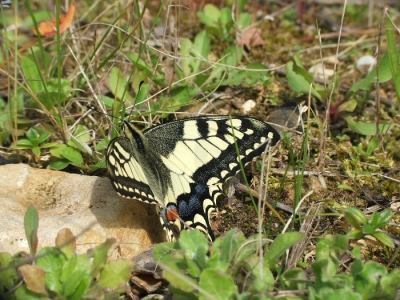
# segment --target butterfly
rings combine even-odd
[[[106,152],[107,167],[113,187],[120,196],[155,204],[159,207],[160,219],[163,227],[166,231],[168,240],[172,241],[179,237],[179,233],[182,229],[193,228],[199,229],[205,233],[211,241],[215,239],[210,223],[210,213],[216,209],[216,199],[222,192],[222,184],[229,178],[237,174],[241,168],[241,162],[244,166],[263,153],[267,146],[275,145],[280,139],[278,132],[271,126],[262,121],[250,117],[234,116],[201,116],[178,120],[152,127],[142,132],[128,122],[124,122],[121,129],[123,134],[110,142]]]

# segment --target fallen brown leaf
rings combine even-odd
[[[41,36],[46,37],[56,35],[57,31],[56,30],[56,18],[53,19],[49,21],[47,21],[41,22],[38,26],[38,30]],[[72,22],[75,11],[75,4],[72,2],[69,7],[69,9],[67,13],[60,16],[60,33],[62,33],[68,28],[69,28]],[[33,33],[38,36],[36,29],[32,29]]]

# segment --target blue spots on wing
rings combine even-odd
[[[194,212],[197,212],[202,211],[202,204],[203,200],[206,196],[208,191],[208,187],[201,185],[196,185],[194,189],[194,192],[189,198],[179,202],[179,216],[184,220],[190,217],[191,216],[193,216]]]

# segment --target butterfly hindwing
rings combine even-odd
[[[209,219],[210,214],[215,208],[216,197],[221,193],[221,184],[240,170],[239,159],[245,165],[263,152],[267,144],[274,145],[279,139],[278,133],[269,125],[256,119],[245,117],[210,116],[184,119],[153,127],[142,133],[134,127],[128,123],[124,123],[124,135],[113,140],[110,144],[107,151],[107,160],[108,168],[114,189],[122,196],[160,205],[160,217],[169,239],[173,240],[179,230],[186,227],[198,228],[208,235],[212,241],[214,238]],[[238,147],[240,159],[237,154],[236,147]]]

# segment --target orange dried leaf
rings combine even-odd
[[[240,45],[245,45],[249,48],[256,47],[256,46],[261,46],[265,44],[265,41],[261,38],[262,31],[260,28],[252,27],[242,32],[240,36],[236,42]]]
[[[46,37],[56,35],[57,31],[56,30],[56,18],[53,19],[49,21],[47,21],[41,22],[38,26],[38,30],[41,36]],[[71,2],[69,9],[67,13],[60,16],[60,33],[62,33],[68,28],[69,28],[72,22],[75,11],[75,4]],[[34,34],[37,35],[37,31],[34,29],[32,29]]]

